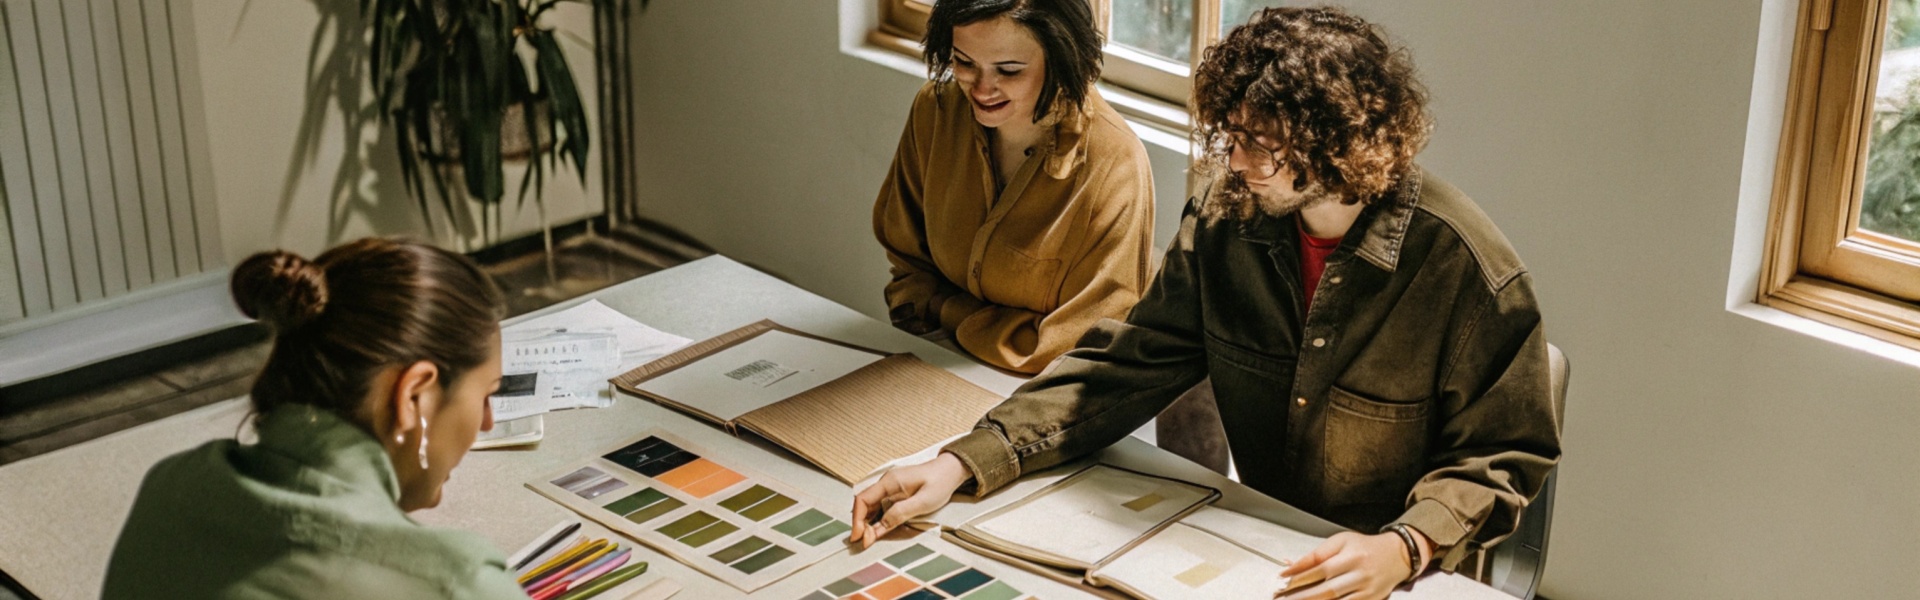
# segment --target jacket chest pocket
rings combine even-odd
[[[988,243],[979,268],[983,269],[980,286],[984,301],[1046,313],[1057,308],[1061,261],[1054,258],[1040,258],[1006,244]]]
[[[1331,388],[1326,419],[1326,437],[1325,451],[1329,504],[1336,505],[1401,503],[1425,465],[1432,403],[1426,400],[1405,403],[1374,400],[1335,386]]]
[[[1295,361],[1290,357],[1282,357],[1250,349],[1228,342],[1208,333],[1206,339],[1209,374],[1224,426],[1241,473],[1258,479],[1276,478],[1287,469],[1281,456],[1287,429],[1287,397],[1295,375]]]

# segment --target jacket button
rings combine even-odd
[[[1329,279],[1329,283],[1338,284],[1342,282],[1342,277],[1335,275],[1337,276],[1333,276]]]
[[[1308,401],[1305,397],[1300,397],[1296,399],[1296,404],[1303,407],[1307,405]]]
[[[1312,341],[1312,345],[1317,348],[1326,346],[1326,340],[1323,338],[1316,338]]]

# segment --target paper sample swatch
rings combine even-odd
[[[528,483],[528,487],[597,522],[628,535],[692,567],[749,593],[845,548],[839,540],[851,529],[849,524],[817,508],[818,504],[773,480],[727,466],[711,458],[712,454],[657,429],[582,464]]]
[[[831,600],[842,599],[865,600],[1018,600],[1031,597],[1003,581],[919,544],[915,544],[806,595],[799,600]]]

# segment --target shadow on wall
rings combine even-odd
[[[396,144],[378,123],[379,109],[372,96],[367,74],[368,44],[358,0],[310,0],[320,17],[310,43],[307,64],[305,101],[274,224],[276,235],[285,231],[299,198],[299,184],[310,168],[327,164],[336,164],[328,192],[327,246],[342,242],[349,224],[358,221],[372,227],[374,235],[421,234],[429,230],[403,184]],[[338,122],[343,156],[321,156],[326,126]],[[462,227],[461,236],[472,235],[469,222]]]

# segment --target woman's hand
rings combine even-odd
[[[1290,578],[1287,588],[1275,594],[1275,598],[1287,600],[1379,600],[1387,597],[1396,586],[1407,580],[1414,566],[1409,564],[1405,543],[1397,533],[1389,532],[1376,535],[1343,532],[1332,537],[1307,555],[1296,561],[1279,575]],[[1428,544],[1424,537],[1416,533],[1416,541],[1424,545]],[[1423,547],[1423,554],[1431,553]]]
[[[854,499],[849,544],[858,544],[864,549],[894,529],[913,519],[930,513],[947,504],[953,493],[972,476],[962,462],[951,453],[942,452],[933,460],[926,463],[894,469],[887,472],[873,485],[859,492]]]

